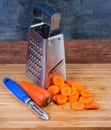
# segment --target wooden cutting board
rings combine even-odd
[[[26,76],[25,73],[25,64],[0,64],[0,128],[10,129],[14,128],[17,129],[27,129],[27,128],[40,130],[43,129],[47,130],[54,129],[65,129],[69,130],[70,129],[83,130],[96,128],[100,127],[102,128],[107,127],[105,128],[111,127],[111,64],[67,64],[67,79],[71,79],[75,81],[79,81],[84,84],[84,87],[89,90],[94,94],[94,99],[99,103],[101,107],[100,110],[89,110],[75,111],[71,109],[70,108],[70,104],[67,104],[59,106],[52,103],[48,106],[44,108],[43,108],[49,115],[50,119],[47,121],[40,119],[24,104],[21,102],[11,94],[3,84],[2,82],[3,78],[8,77],[9,77],[16,81],[16,82],[20,82],[21,80],[25,80],[31,82]]]

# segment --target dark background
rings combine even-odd
[[[40,0],[45,2],[50,5],[61,13],[61,31],[63,32],[65,40],[70,39],[111,39],[111,0]],[[37,1],[41,1],[39,0],[0,0],[0,40],[27,40],[28,27],[29,27],[32,21],[32,6],[33,2]]]

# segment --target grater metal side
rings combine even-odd
[[[58,34],[49,38],[48,37],[47,44],[47,48],[46,46],[47,50],[46,63],[46,76],[45,87],[47,88],[50,84],[52,82],[52,78],[56,75],[60,75],[65,78],[63,79],[66,80],[66,69],[65,60],[65,56],[64,41],[63,34],[59,33],[61,34]]]
[[[46,60],[46,39],[45,39],[40,35],[40,31],[38,34],[38,32],[34,30],[34,27],[29,29],[28,38],[28,51],[27,56],[26,71],[26,75],[35,83],[43,87],[44,87],[45,72]]]

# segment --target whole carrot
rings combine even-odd
[[[19,84],[24,91],[35,101],[38,105],[43,107],[48,105],[52,100],[51,94],[49,92],[43,88],[34,84],[28,83],[30,82],[23,81],[22,80]]]

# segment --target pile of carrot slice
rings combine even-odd
[[[91,91],[85,89],[83,84],[77,81],[69,80],[64,81],[64,78],[62,76],[58,75],[57,75],[53,77],[53,81],[52,82],[53,84],[49,86],[47,90],[50,92],[53,98],[53,100],[56,104],[61,105],[66,103],[66,102],[70,103],[71,108],[74,110],[92,109],[99,109],[100,107],[100,105],[93,100],[93,96],[92,92],[89,92]]]

